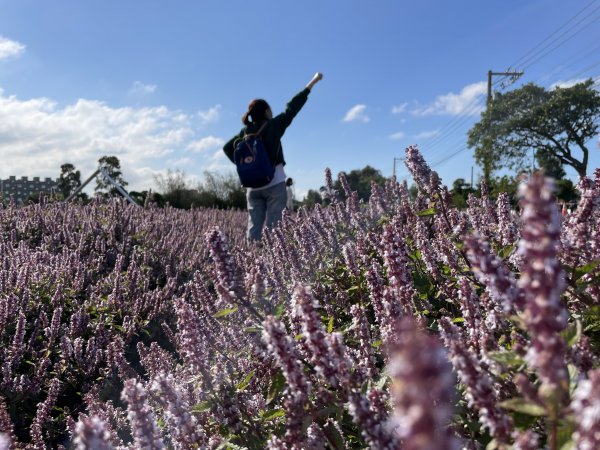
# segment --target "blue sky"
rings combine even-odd
[[[600,0],[563,0],[357,1],[211,0],[181,1],[134,0],[70,1],[0,0],[0,176],[58,176],[60,163],[71,162],[87,177],[102,154],[118,155],[131,189],[154,187],[153,176],[170,168],[184,170],[191,178],[200,179],[204,170],[234,170],[219,148],[241,127],[240,119],[250,98],[265,97],[277,114],[318,70],[325,74],[283,139],[288,175],[296,179],[298,195],[323,184],[323,169],[328,166],[335,172],[371,165],[391,176],[394,157],[402,157],[407,144],[418,144],[432,165],[460,152],[435,168],[449,185],[456,177],[470,178],[473,151],[464,150],[467,131],[476,120],[485,98],[487,70],[525,69],[525,75],[511,88],[530,81],[547,86],[600,75]],[[591,168],[600,166],[599,146],[591,143]],[[536,49],[536,45],[558,30],[552,38]],[[570,22],[566,22],[587,5],[587,9]],[[399,163],[398,176],[405,176],[404,167]]]

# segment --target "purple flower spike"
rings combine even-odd
[[[460,448],[458,440],[454,438],[448,428],[452,413],[452,405],[455,395],[454,385],[455,381],[451,366],[441,342],[436,338],[420,331],[412,319],[404,317],[397,327],[399,334],[391,351],[389,370],[392,380],[392,403],[395,411],[390,423],[403,443],[402,448],[408,450],[447,450]]]
[[[446,346],[450,352],[452,364],[465,389],[465,395],[469,406],[479,412],[479,421],[499,443],[507,443],[513,430],[513,424],[511,418],[502,409],[497,406],[498,399],[493,387],[493,382],[488,373],[483,370],[479,362],[469,350],[466,344],[466,340],[457,326],[452,323],[449,318],[445,317],[439,321],[441,335]]]
[[[488,243],[480,237],[476,235],[465,239],[468,258],[472,265],[473,270],[479,281],[484,284],[492,299],[505,313],[516,311],[522,311],[524,307],[524,300],[517,286],[515,275],[509,270],[499,257],[493,253]]]
[[[600,368],[589,372],[589,379],[580,381],[573,395],[573,399],[571,407],[575,414],[578,426],[576,431],[573,436],[576,444],[576,448],[582,450],[591,450],[600,448]]]
[[[311,389],[311,385],[303,371],[302,363],[299,359],[293,340],[286,332],[283,324],[272,316],[268,316],[263,323],[264,328],[263,337],[278,366],[282,371],[287,382],[285,406],[287,411],[286,418],[286,443],[293,443],[303,441],[302,428],[304,417],[304,406],[307,402]],[[273,442],[269,444],[269,448],[286,448],[279,445],[280,439],[274,438]]]
[[[206,436],[202,433],[198,431],[196,420],[190,413],[191,408],[180,389],[175,383],[173,376],[162,373],[154,378],[150,389],[156,393],[159,402],[164,409],[164,415],[171,434],[175,449],[183,449],[200,447],[206,442]]]
[[[73,441],[77,450],[86,450],[90,449],[99,450],[111,450],[114,448],[111,443],[111,435],[107,428],[106,423],[98,417],[93,417],[91,418],[83,418],[77,423],[75,432],[76,434]]]
[[[539,443],[539,437],[536,433],[531,430],[527,430],[518,434],[515,440],[513,447],[514,450],[537,450],[540,448]]]
[[[215,264],[216,276],[219,284],[228,291],[234,293],[239,298],[244,298],[243,285],[243,280],[241,280],[237,272],[237,268],[230,251],[224,235],[218,227],[216,227],[206,235],[206,241],[210,249],[211,256]]]
[[[4,444],[6,449],[12,449],[13,444],[16,442],[16,437],[14,433],[14,425],[7,410],[6,405],[2,397],[0,395],[0,433],[5,433],[1,435],[4,440]],[[0,439],[0,449],[2,449],[2,444]]]
[[[36,415],[31,426],[31,430],[32,442],[36,448],[45,448],[43,434],[42,430],[44,426],[51,418],[51,411],[54,406],[60,391],[60,383],[58,379],[53,379],[50,383],[47,397],[45,401],[38,404]]]
[[[418,187],[423,190],[426,190],[429,185],[432,172],[416,146],[408,146],[405,151],[406,158],[405,163],[413,178]]]
[[[164,445],[160,436],[157,424],[151,409],[147,401],[147,393],[143,386],[134,379],[130,379],[125,382],[122,398],[127,402],[128,416],[134,440],[135,446],[141,449],[156,450],[163,449]]]
[[[560,215],[552,195],[552,180],[546,180],[541,174],[533,174],[528,184],[521,185],[520,190],[522,205],[523,230],[519,250],[523,258],[522,274],[518,285],[523,289],[525,301],[525,318],[531,338],[531,344],[526,359],[536,370],[542,384],[541,395],[556,395],[556,389],[566,393],[568,385],[568,374],[565,360],[566,344],[560,333],[567,326],[567,311],[561,300],[561,294],[565,287],[564,276],[557,256],[561,229]]]
[[[302,325],[302,333],[307,345],[311,352],[311,363],[313,364],[318,375],[333,387],[338,387],[338,378],[337,380],[338,369],[331,357],[330,350],[325,338],[325,332],[321,323],[319,315],[316,309],[319,306],[309,287],[297,286],[293,294],[292,303],[294,307],[293,315],[299,319]]]

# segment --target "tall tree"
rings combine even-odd
[[[381,185],[385,183],[385,179],[379,170],[378,170],[368,165],[361,169],[355,169],[347,173],[345,173],[346,179],[352,191],[356,191],[359,198],[367,202],[370,197],[371,193],[371,184],[373,183]],[[343,189],[338,179],[334,183],[334,187],[343,198]]]
[[[314,207],[317,204],[323,204],[323,199],[321,195],[318,190],[309,189],[304,199],[301,203],[302,206],[306,206],[310,208]]]
[[[98,161],[100,169],[101,168],[119,185],[123,187],[128,184],[124,179],[121,171],[119,159],[115,156],[103,156]],[[120,195],[117,189],[100,173],[96,178],[96,183],[95,192],[101,195]]]
[[[539,167],[544,171],[545,175],[549,176],[558,180],[563,179],[566,175],[564,168],[562,163],[558,157],[552,153],[541,151],[543,152],[537,152],[535,155]]]
[[[75,166],[69,163],[61,164],[61,172],[57,182],[58,188],[62,194],[65,199],[71,195],[75,190],[81,186],[81,175],[79,170],[75,170]]]
[[[453,183],[450,193],[452,197],[452,201],[453,205],[459,208],[463,208],[467,206],[467,199],[470,194],[475,194],[476,190],[472,188],[470,184],[466,182],[464,178],[457,178]]]
[[[552,162],[573,167],[581,177],[587,173],[589,153],[586,143],[598,133],[600,114],[600,93],[592,87],[594,83],[591,79],[568,87],[549,90],[531,83],[507,93],[497,93],[490,105],[481,115],[481,120],[469,131],[468,146],[475,149],[475,160],[481,165],[485,162],[487,155],[486,151],[491,148],[491,169],[496,170],[503,167],[519,170],[526,167],[528,153],[533,150],[539,162]]]

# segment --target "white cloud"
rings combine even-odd
[[[403,132],[397,132],[390,135],[389,138],[393,140],[400,140],[402,139],[407,135]]]
[[[483,102],[487,89],[487,82],[478,82],[466,86],[457,94],[451,92],[437,97],[432,104],[426,106],[415,108],[412,112],[416,116],[437,115],[475,115],[480,113],[484,108]]]
[[[204,137],[198,140],[190,142],[186,148],[192,152],[199,153],[209,150],[222,147],[224,144],[224,140],[221,138],[210,135],[211,136]]]
[[[18,42],[10,40],[1,36],[0,37],[0,61],[14,56],[17,56],[24,52],[26,46]]]
[[[170,166],[174,166],[172,167],[178,168],[192,165],[194,162],[191,158],[187,157],[180,157],[182,158],[177,158],[169,159],[165,162]]]
[[[221,171],[232,168],[232,164],[223,151],[219,150],[214,152],[209,161],[209,163],[206,167],[206,170],[213,171]]]
[[[405,102],[399,105],[393,106],[392,105],[391,113],[394,114],[400,114],[404,112],[408,106],[408,102]]]
[[[222,107],[219,103],[205,111],[199,111],[197,114],[202,124],[207,124],[215,122],[219,119]]]
[[[433,137],[439,135],[439,130],[432,130],[430,131],[425,131],[418,133],[415,137],[418,139],[428,139]]]
[[[359,121],[365,123],[369,122],[370,118],[365,114],[365,111],[367,106],[363,104],[359,104],[354,106],[349,110],[348,110],[346,114],[342,120],[345,122]]]
[[[157,85],[153,84],[147,84],[143,83],[140,81],[134,81],[134,82],[130,90],[131,94],[143,95],[147,95],[151,94],[155,92],[157,88]]]
[[[558,87],[561,88],[566,88],[574,86],[576,84],[586,81],[586,79],[582,78],[576,78],[578,79],[561,80],[554,83],[550,86],[551,91],[552,90]]]
[[[173,163],[191,162],[184,169],[192,174],[201,172],[214,166],[214,157],[191,157],[188,148],[199,150],[205,149],[223,153],[217,147],[222,145],[223,140],[214,136],[202,136],[195,116],[172,110],[164,106],[135,108],[129,107],[113,107],[96,100],[80,99],[72,104],[61,106],[47,98],[20,99],[15,96],[8,96],[0,90],[0,153],[2,157],[0,168],[0,177],[17,176],[36,176],[57,178],[61,164],[69,162],[75,165],[84,179],[95,170],[99,158],[104,155],[114,155],[119,158],[125,179],[129,182],[129,188],[135,190],[147,189],[154,186],[153,175],[163,171]]]

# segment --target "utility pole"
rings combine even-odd
[[[515,71],[495,72],[491,70],[488,71],[487,86],[487,95],[486,108],[489,110],[491,107],[493,99],[492,84],[492,78],[495,76],[501,76],[510,77],[512,82],[516,81],[519,77],[523,75],[523,71],[519,72]],[[483,164],[483,174],[485,182],[489,186],[491,179],[491,154],[492,150],[489,146],[486,150],[484,159]]]
[[[396,176],[396,161],[404,161],[404,158],[396,157],[394,157],[393,160],[393,173],[394,179]]]
[[[471,174],[470,189],[473,190],[473,166],[471,166]]]

